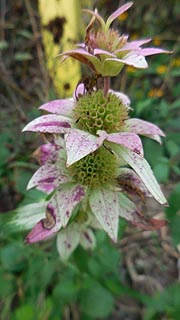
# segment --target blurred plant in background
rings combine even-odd
[[[144,231],[134,231],[121,220],[120,225],[119,236],[121,240],[118,245],[121,249],[121,258],[119,251],[111,245],[101,231],[97,231],[97,247],[93,253],[87,253],[78,247],[67,265],[63,265],[57,258],[56,248],[52,249],[52,241],[32,247],[25,247],[22,243],[24,235],[15,234],[5,222],[10,219],[9,213],[0,215],[2,226],[0,234],[1,241],[0,266],[1,283],[0,296],[1,319],[69,319],[90,319],[105,318],[109,316],[114,319],[126,318],[133,319],[179,319],[179,284],[175,282],[178,278],[178,261],[179,227],[180,189],[177,183],[179,175],[179,81],[180,70],[179,61],[178,18],[180,10],[179,2],[174,0],[169,7],[169,1],[156,2],[148,1],[143,3],[136,0],[132,10],[120,17],[120,27],[123,33],[132,34],[132,39],[153,37],[153,46],[168,48],[174,52],[171,56],[160,56],[150,59],[150,67],[145,73],[128,67],[122,71],[120,82],[113,79],[112,84],[114,90],[128,92],[133,106],[137,106],[130,115],[158,124],[166,133],[167,137],[161,148],[153,142],[144,140],[145,153],[154,170],[158,180],[162,182],[171,206],[164,211],[169,221],[172,240],[166,227],[159,233]],[[8,1],[2,1],[1,20],[0,61],[2,90],[1,95],[1,147],[0,168],[1,212],[12,210],[17,204],[24,205],[43,199],[43,193],[35,190],[26,191],[27,182],[37,166],[33,159],[29,164],[29,158],[33,150],[42,140],[36,141],[29,134],[17,139],[20,131],[28,121],[38,116],[40,111],[32,107],[33,101],[35,107],[43,102],[57,97],[44,64],[44,57],[36,2],[18,0],[15,4]],[[98,11],[108,17],[119,5],[119,1],[98,1]],[[164,216],[160,208],[148,201],[145,208],[150,216],[155,215],[159,218]],[[88,1],[83,1],[83,7],[88,7]],[[41,250],[47,251],[45,256]],[[93,8],[91,2],[88,8]]]

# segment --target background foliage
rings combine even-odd
[[[131,115],[156,123],[165,131],[167,136],[161,147],[154,142],[144,139],[145,154],[151,165],[169,200],[169,206],[165,211],[154,202],[148,201],[141,210],[146,210],[150,216],[160,217],[165,215],[169,222],[169,228],[164,228],[159,232],[142,231],[127,225],[122,220],[119,229],[119,242],[116,247],[101,232],[97,233],[98,244],[96,250],[90,253],[78,248],[68,263],[64,264],[59,260],[54,240],[28,247],[23,244],[24,234],[15,233],[5,224],[15,214],[7,212],[21,205],[41,199],[41,193],[33,190],[26,192],[26,183],[37,167],[37,163],[30,157],[41,139],[33,134],[21,134],[21,130],[27,122],[40,114],[37,107],[45,101],[60,96],[66,96],[65,92],[55,92],[52,81],[46,69],[44,52],[37,1],[21,0],[2,0],[0,14],[0,69],[1,73],[0,114],[0,139],[1,143],[0,156],[0,220],[1,224],[0,235],[1,248],[0,255],[0,316],[1,320],[90,319],[137,319],[152,320],[159,319],[178,320],[180,310],[179,261],[180,225],[180,185],[179,181],[180,171],[179,127],[180,119],[180,61],[179,28],[180,4],[178,0],[145,1],[135,0],[133,7],[116,22],[116,27],[131,35],[130,39],[152,37],[153,45],[173,50],[171,56],[161,55],[149,58],[149,69],[141,71],[129,67],[125,69],[118,79],[112,81],[113,88],[127,93],[131,98],[133,110]],[[80,1],[82,7],[97,7],[102,15],[107,16],[119,6],[119,1],[98,0],[100,1]],[[89,17],[84,15],[80,25],[86,25]],[[77,41],[81,40],[83,35],[80,27]]]

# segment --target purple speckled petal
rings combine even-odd
[[[69,184],[61,185],[60,187],[54,195],[53,197],[53,201],[58,204],[57,205],[58,211],[57,215],[59,216],[63,226],[64,227],[66,226],[72,214],[73,210],[78,203],[84,198],[85,194],[85,188],[79,185],[75,185],[74,183],[67,183]]]
[[[107,138],[106,139],[107,141],[115,143],[123,146],[142,156],[143,156],[143,149],[142,145],[141,140],[137,134],[129,132],[128,133],[124,132],[122,133],[116,133],[108,134]]]
[[[67,133],[69,129],[71,126],[71,122],[69,118],[63,116],[53,115],[45,115],[35,119],[25,126],[25,128],[21,131],[29,131],[47,133],[53,133],[58,134],[63,133]]]
[[[173,52],[171,51],[165,50],[158,48],[141,48],[138,50],[138,54],[145,56],[147,56],[157,54],[165,53],[168,54]]]
[[[63,116],[70,117],[72,116],[72,110],[74,106],[74,101],[71,97],[71,99],[66,99],[54,100],[46,103],[39,107],[40,110],[43,110]]]
[[[107,92],[114,94],[115,95],[116,95],[123,104],[129,106],[131,102],[128,96],[125,94],[121,92],[115,91],[111,89]]]
[[[118,148],[116,148],[116,152],[120,158],[121,158],[134,169],[134,171],[138,174],[145,185],[149,191],[152,195],[160,204],[167,205],[167,201],[163,194],[159,185],[152,171],[150,166],[147,161],[136,153],[128,149],[121,146],[118,146]]]
[[[88,228],[84,228],[86,229],[81,230],[80,239],[80,243],[84,249],[88,250],[89,249],[94,249],[96,245],[96,241],[95,236],[92,230]]]
[[[101,63],[98,58],[91,54],[87,51],[83,49],[73,49],[75,50],[68,51],[62,54],[60,54],[60,56],[64,55],[66,58],[66,56],[71,57],[83,63],[88,65],[92,70],[96,71],[97,70],[100,74],[102,70],[102,68]]]
[[[20,207],[16,209],[16,213],[13,218],[11,222],[17,229],[18,230],[27,230],[32,229],[35,225],[36,224],[45,217],[45,213],[47,205],[47,201],[43,200],[41,200],[41,201],[33,203],[28,204]]]
[[[167,223],[168,222],[164,220],[148,219],[146,218],[139,212],[138,211],[135,204],[127,198],[124,194],[120,193],[119,196],[120,205],[119,216],[122,217],[133,224],[134,225],[141,228],[145,230],[153,230],[158,229],[166,225]]]
[[[46,143],[37,148],[33,155],[39,162],[42,165],[46,164],[47,162],[52,163],[54,163],[57,159],[59,151],[61,148],[61,147],[53,143]]]
[[[72,180],[69,175],[65,172],[66,168],[64,163],[64,170],[62,167],[62,169],[57,166],[57,164],[51,164],[47,163],[47,164],[40,167],[35,173],[30,180],[28,184],[27,189],[30,189],[36,186],[38,190],[44,191],[45,192],[49,194],[61,184],[68,182]]]
[[[136,192],[137,187],[138,189],[142,194],[145,197],[150,197],[152,196],[138,175],[132,170],[128,168],[120,168],[118,174],[119,172],[119,175],[117,179],[121,187],[121,180],[123,183],[122,182],[122,187],[124,186],[126,187],[126,186],[125,182],[127,181],[127,187],[128,187],[127,192],[129,191],[130,194]],[[129,188],[132,184],[132,190]],[[125,187],[125,192],[126,190],[126,188]]]
[[[129,221],[133,221],[133,215],[137,210],[136,204],[133,202],[128,198],[121,192],[119,194],[119,203],[120,205],[119,216]]]
[[[60,221],[56,214],[55,210],[49,205],[48,205],[46,210],[47,210],[46,214],[46,218],[39,221],[25,239],[25,243],[29,244],[32,243],[40,241],[50,237],[56,233],[61,227],[62,226]]]
[[[113,241],[117,241],[118,226],[119,206],[119,202],[118,193],[107,189],[100,188],[96,188],[91,191],[89,199],[90,206],[92,211],[105,231],[106,231]]]
[[[69,166],[74,163],[78,161],[89,154],[93,152],[101,146],[103,142],[101,138],[101,140],[95,136],[84,131],[76,129],[72,129],[69,133],[65,135],[66,148],[67,154],[67,166]]]
[[[109,17],[106,22],[106,30],[108,29],[112,22],[126,11],[133,5],[133,2],[129,2],[125,4],[112,13]]]
[[[150,137],[158,142],[161,142],[159,136],[165,136],[164,132],[157,126],[151,123],[140,119],[135,118],[133,119],[129,119],[125,121],[125,125],[126,125],[129,131],[133,131],[134,133],[139,134]]]
[[[88,217],[88,226],[89,226],[93,229],[97,229],[102,230],[102,226],[101,225],[97,219],[95,215],[94,216],[90,210],[90,213]]]
[[[57,248],[61,258],[64,260],[67,260],[78,245],[80,240],[80,232],[77,224],[73,223],[66,228],[65,229],[61,229],[57,237]]]

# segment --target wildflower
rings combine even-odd
[[[42,133],[44,135],[50,134],[50,139],[36,150],[35,155],[41,166],[34,174],[28,184],[28,189],[35,188],[44,192],[47,196],[42,206],[42,218],[37,220],[33,217],[34,224],[33,228],[26,238],[26,243],[31,243],[49,238],[57,234],[57,242],[58,250],[63,259],[67,259],[79,243],[85,248],[93,249],[95,245],[95,238],[93,230],[97,228],[103,229],[113,241],[117,241],[119,217],[123,218],[135,225],[147,229],[156,229],[166,224],[164,220],[147,219],[138,209],[133,200],[134,195],[138,196],[143,202],[146,197],[153,196],[160,204],[167,205],[166,200],[154,175],[148,163],[144,157],[142,144],[139,135],[144,135],[161,143],[161,137],[165,135],[156,125],[143,120],[129,118],[130,100],[125,94],[111,90],[109,84],[109,76],[117,75],[125,64],[135,67],[143,68],[147,66],[145,56],[166,51],[153,48],[142,49],[141,46],[151,40],[136,40],[128,43],[128,36],[120,36],[118,32],[110,28],[111,23],[120,15],[127,11],[133,3],[129,2],[114,12],[105,22],[97,12],[85,10],[93,16],[86,30],[86,42],[77,49],[65,53],[65,57],[71,56],[88,65],[93,71],[92,77],[88,77],[89,82],[81,80],[77,87],[72,98],[56,100],[45,103],[39,108],[49,113],[30,122],[23,130]],[[95,21],[99,23],[100,28],[95,31]],[[101,77],[104,81],[102,86],[100,82]]]
[[[156,200],[165,205],[166,201],[150,168],[143,156],[143,148],[138,134],[145,135],[160,142],[160,136],[164,136],[163,132],[156,126],[148,122],[138,119],[128,119],[129,102],[128,97],[119,93],[110,90],[105,97],[103,91],[99,90],[82,96],[78,95],[78,100],[66,99],[51,101],[39,108],[53,113],[34,120],[25,127],[24,131],[28,130],[38,132],[49,133],[56,137],[53,143],[43,145],[36,153],[42,165],[28,183],[28,189],[34,187],[49,194],[53,193],[47,207],[46,215],[51,216],[52,228],[47,230],[42,222],[38,223],[27,238],[27,242],[34,242],[45,238],[57,232],[62,228],[66,228],[69,221],[74,214],[74,210],[79,206],[83,208],[84,215],[90,210],[102,227],[115,242],[117,240],[118,220],[119,214],[133,223],[140,223],[140,216],[144,222],[145,220],[138,212],[135,205],[124,195],[120,193],[127,184],[125,181],[127,176],[130,182],[129,191],[135,190],[142,195],[152,194]],[[124,164],[130,165],[134,170],[127,169],[124,173],[122,168]],[[138,191],[134,186],[139,185]],[[60,136],[64,133],[64,139]]]
[[[165,221],[148,220],[139,212],[136,206],[131,200],[127,198],[126,194],[130,195],[134,193],[138,195],[142,198],[152,196],[136,173],[131,169],[119,167],[120,162],[116,156],[112,154],[103,146],[98,150],[85,157],[72,166],[67,169],[66,162],[66,151],[63,137],[54,137],[54,141],[43,145],[37,150],[36,155],[41,165],[29,182],[28,189],[33,187],[46,192],[51,195],[50,199],[43,206],[43,218],[38,221],[26,238],[26,243],[31,243],[46,239],[58,233],[57,242],[59,252],[63,259],[68,258],[71,253],[79,243],[84,247],[89,248],[94,248],[95,244],[95,239],[92,229],[97,228],[104,229],[113,240],[117,241],[118,224],[119,216],[124,218],[135,225],[150,229],[154,229],[163,225]]]
[[[162,53],[170,53],[168,51],[157,48],[142,48],[141,46],[151,41],[151,39],[144,39],[142,40],[128,41],[128,35],[120,35],[117,31],[110,27],[113,21],[124,13],[132,6],[133,2],[129,2],[116,10],[105,22],[102,17],[98,14],[97,10],[93,11],[89,10],[83,10],[93,16],[86,30],[85,42],[79,45],[76,49],[62,53],[60,56],[64,56],[63,61],[69,57],[76,59],[85,64],[94,72],[103,76],[116,76],[122,69],[125,64],[137,68],[147,68],[148,66],[145,57],[150,55]],[[95,28],[95,22],[99,22],[99,28]]]
[[[67,165],[70,165],[99,148],[104,142],[106,140],[110,142],[119,143],[131,150],[139,154],[143,153],[141,143],[137,134],[144,135],[153,139],[160,143],[160,136],[165,136],[163,132],[155,125],[146,121],[138,119],[129,119],[128,115],[130,100],[125,94],[111,90],[110,89],[106,97],[101,90],[81,96],[77,99],[63,99],[51,101],[39,107],[39,109],[53,113],[51,114],[42,116],[29,123],[22,131],[30,131],[57,134],[65,134],[67,157]],[[81,85],[81,92],[84,90]],[[133,139],[133,143],[129,142]]]

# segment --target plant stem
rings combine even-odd
[[[110,77],[106,76],[104,78],[104,96],[106,96],[108,92],[110,85]]]

